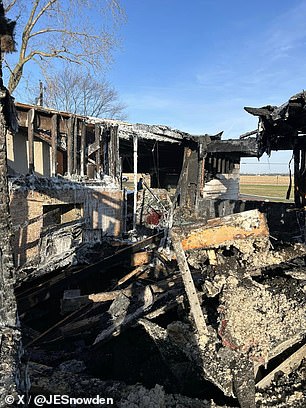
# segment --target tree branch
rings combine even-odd
[[[33,23],[33,19],[36,11],[39,4],[40,0],[35,0],[34,5],[33,3],[33,7],[31,10],[30,15],[26,24],[24,28],[22,38],[28,37],[29,34],[31,30],[31,24]]]
[[[31,31],[35,25],[40,18],[52,5],[58,1],[59,0],[50,0],[38,13],[32,22],[31,27]],[[40,0],[38,0],[39,3]]]
[[[11,3],[9,3],[4,9],[6,15],[9,11],[10,11],[17,1],[18,0],[12,0]]]
[[[30,34],[29,37],[30,38],[43,34],[48,33],[65,33],[69,35],[81,36],[94,39],[99,39],[99,36],[91,35],[85,32],[76,32],[63,29],[50,28],[46,28]]]
[[[93,66],[98,68],[102,59],[108,62],[109,52],[115,44],[113,40],[114,36],[112,32],[104,31],[102,27],[94,27],[95,31],[92,32],[90,25],[80,29],[81,25],[69,11],[72,5],[75,11],[81,19],[87,12],[88,6],[96,6],[95,0],[69,0],[69,5],[67,0],[27,0],[30,6],[26,9],[27,14],[23,28],[21,37],[17,43],[19,43],[19,53],[18,60],[10,76],[8,87],[11,93],[15,90],[22,77],[25,64],[33,58],[36,61],[45,62],[46,59],[55,58],[75,63]],[[108,0],[106,3],[113,16],[116,14],[123,13],[118,0]],[[12,9],[14,5],[17,6],[19,0],[5,0],[8,9]]]
[[[79,62],[78,60],[68,56],[69,54],[73,56],[75,55],[71,53],[68,53],[66,49],[62,49],[60,50],[54,50],[51,52],[37,50],[33,51],[27,55],[24,59],[24,61],[23,65],[30,60],[36,56],[39,56],[45,58],[58,58],[66,60],[70,62],[76,63],[80,63]],[[67,54],[68,55],[63,55],[63,54]]]

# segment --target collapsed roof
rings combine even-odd
[[[258,152],[259,158],[264,153],[270,154],[272,150],[292,150],[296,147],[300,147],[305,144],[306,126],[306,92],[304,91],[293,96],[285,103],[279,106],[273,106],[269,105],[259,108],[245,107],[244,109],[251,114],[259,117],[259,121],[257,137],[258,147]]]

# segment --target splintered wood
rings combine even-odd
[[[274,378],[275,374],[276,374],[281,372],[288,375],[289,374],[300,366],[302,360],[306,358],[306,345],[304,345],[301,347],[273,370],[261,380],[256,384],[257,388],[262,388],[260,389],[266,388],[269,386]]]
[[[208,332],[202,310],[200,304],[196,288],[190,271],[180,239],[176,232],[173,230],[171,234],[173,247],[176,253],[178,265],[180,269],[182,276],[184,285],[189,302],[191,311],[200,340],[202,346],[205,346],[208,336]]]
[[[203,226],[195,225],[188,227],[182,235],[182,247],[184,251],[202,248],[209,248],[221,246],[239,240],[253,238],[269,238],[269,232],[266,221],[265,216],[257,210],[252,210],[220,218],[210,220]]]

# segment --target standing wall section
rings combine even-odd
[[[10,195],[10,204],[13,227],[13,245],[16,265],[20,267],[27,262],[39,259],[39,254],[41,235],[49,227],[79,220],[83,221],[83,242],[101,242],[105,236],[119,237],[122,232],[123,193],[121,190],[70,182],[64,182],[48,179],[36,179],[36,185],[21,185],[11,184]]]

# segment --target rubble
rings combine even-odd
[[[1,368],[5,376],[0,386],[5,391],[20,392],[20,329],[31,383],[30,394],[66,394],[75,397],[102,395],[115,399],[114,406],[123,407],[283,407],[302,407],[305,400],[305,343],[306,321],[305,306],[306,268],[304,176],[305,172],[304,117],[305,94],[301,93],[281,107],[247,108],[248,112],[260,116],[259,130],[244,135],[240,140],[221,140],[221,134],[195,136],[162,126],[136,125],[79,116],[18,103],[21,138],[26,134],[30,145],[26,175],[14,158],[13,134],[7,135],[7,127],[1,125],[1,138],[8,137],[11,176],[8,183],[5,162],[6,150],[0,151],[3,170],[1,196],[3,214],[1,334]],[[294,149],[295,159],[295,204],[243,202],[238,197],[240,158],[287,147]],[[151,185],[146,182],[142,190],[127,192],[123,187],[122,172],[134,171],[134,188],[140,174],[148,174]],[[34,139],[51,160],[47,167],[33,155]],[[14,238],[12,249],[9,243],[9,183]],[[16,302],[20,319],[20,327],[16,317]],[[13,253],[17,270],[13,268]]]
[[[169,275],[166,268],[160,269],[159,276],[154,276],[155,269],[152,260],[158,257],[160,243],[153,248],[147,239],[150,257],[141,256],[143,265],[134,268],[128,273],[116,274],[116,281],[110,284],[107,290],[100,292],[97,283],[95,293],[84,293],[85,287],[78,281],[78,289],[63,292],[62,311],[69,314],[27,343],[28,350],[58,349],[59,345],[67,351],[67,364],[60,355],[57,359],[62,372],[71,364],[82,368],[81,374],[91,372],[93,353],[104,360],[109,353],[113,354],[112,348],[121,337],[132,336],[137,327],[142,327],[148,338],[142,340],[153,344],[167,374],[168,389],[172,395],[178,389],[186,389],[186,371],[193,380],[201,383],[200,389],[206,389],[209,382],[215,386],[214,393],[220,393],[215,402],[233,406],[232,398],[237,397],[241,407],[254,407],[261,391],[255,391],[256,374],[261,366],[263,370],[276,358],[281,358],[284,352],[303,341],[306,321],[303,282],[288,275],[284,278],[272,275],[268,268],[296,259],[301,260],[306,253],[303,245],[280,248],[273,259],[273,249],[269,242],[269,234],[264,218],[260,217],[260,223],[254,224],[255,213],[245,212],[233,217],[231,225],[235,225],[234,220],[242,217],[250,222],[240,223],[239,238],[229,240],[226,235],[221,243],[213,233],[211,243],[199,241],[204,248],[195,248],[184,250],[184,239],[193,229],[191,223],[181,236],[179,228],[173,228],[171,235],[174,250],[169,252],[161,251],[163,260],[170,263],[176,258],[178,264],[176,270]],[[161,404],[168,399],[162,390],[162,400],[143,387],[143,397],[126,397],[130,404],[140,404],[141,399]],[[256,274],[249,273],[250,262],[246,262],[247,254],[252,258],[255,254],[261,261],[254,267]],[[249,233],[255,225],[264,225],[263,236]],[[210,221],[222,229],[231,217]],[[269,373],[258,382],[257,389],[269,378]],[[221,262],[222,257],[233,258],[234,262]],[[210,406],[209,395],[207,401],[198,406]],[[80,351],[71,346],[77,347],[81,340],[83,345]],[[298,363],[302,362],[303,350],[302,346]],[[70,363],[73,349],[73,358],[81,362]],[[265,245],[257,245],[257,239],[263,240]],[[108,381],[115,379],[104,374],[104,378]],[[241,260],[242,246],[245,259]],[[285,365],[280,361],[280,370]],[[144,365],[146,360],[136,364]],[[39,302],[34,309],[41,307]],[[48,360],[40,358],[41,363]],[[144,271],[146,276],[140,278]]]

